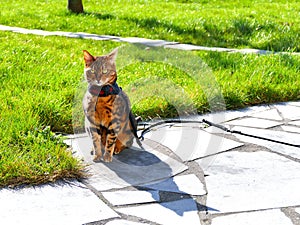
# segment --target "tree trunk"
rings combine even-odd
[[[68,8],[71,12],[78,13],[82,13],[84,12],[83,7],[82,0],[68,0]]]

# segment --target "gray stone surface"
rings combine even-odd
[[[271,210],[252,212],[242,213],[224,216],[218,217],[213,219],[211,225],[272,225],[293,225],[292,221],[287,217],[285,215],[280,209],[273,209],[275,210]]]
[[[196,175],[192,174],[188,174],[188,175],[175,176],[174,178],[170,178],[154,184],[150,185],[145,185],[142,187],[146,187],[151,189],[163,191],[174,192],[192,195],[205,195],[206,193],[204,186],[200,180],[198,179]]]
[[[111,204],[116,205],[127,205],[139,203],[156,202],[160,201],[159,200],[159,195],[158,191],[114,191],[110,192],[102,192],[102,194]]]
[[[244,118],[237,120],[233,120],[229,122],[224,123],[228,125],[242,126],[251,127],[262,128],[266,129],[267,128],[271,128],[282,124],[282,123],[274,121],[264,119],[254,118]]]
[[[161,203],[160,204],[156,203],[151,204],[132,207],[122,208],[118,208],[117,211],[125,214],[135,216],[149,220],[157,223],[163,225],[187,224],[196,225],[200,225],[200,221],[198,215],[198,210],[195,201],[192,199],[184,199],[180,200],[171,202]]]
[[[281,126],[281,128],[285,131],[295,133],[300,133],[300,128],[299,127],[291,126]]]
[[[298,205],[300,201],[300,194],[299,190],[300,182],[300,164],[278,155],[267,152],[260,151],[258,152],[230,152],[219,155],[211,166],[206,169],[205,173],[209,175],[205,178],[208,192],[207,201],[207,205],[210,209],[210,213],[217,213],[240,212],[245,211],[284,207]]]
[[[297,126],[300,126],[300,120],[296,121],[289,122],[289,124]]]
[[[300,119],[300,107],[294,106],[295,105],[290,105],[286,103],[281,103],[283,104],[278,104],[273,106],[277,109],[285,119],[293,120]]]
[[[15,190],[9,189],[0,189],[0,200],[1,198],[0,209],[1,215],[0,220],[0,224],[4,224],[41,225],[39,224],[48,225],[46,224],[53,225],[53,224],[60,225],[72,224],[73,225],[86,223],[101,220],[119,217],[117,213],[100,200],[96,195],[79,182],[72,182],[71,184],[53,185],[45,185],[37,187],[19,189]]]
[[[161,179],[168,178],[186,170],[187,168],[184,164],[162,153],[143,143],[145,150],[134,147],[133,148],[124,150],[121,154],[114,156],[113,162],[109,163],[100,162],[96,163],[92,162],[92,157],[90,153],[91,145],[91,140],[87,137],[78,139],[78,143],[73,142],[74,146],[78,145],[73,148],[81,153],[86,162],[90,163],[90,170],[91,174],[94,174],[87,182],[97,189],[99,191],[110,190],[110,189],[149,184]]]
[[[114,221],[110,221],[105,224],[106,225],[144,225],[147,223],[141,223],[129,221],[123,220],[112,220]]]
[[[271,109],[269,110],[268,110],[260,112],[255,113],[250,116],[260,118],[264,119],[273,120],[281,121],[283,119],[280,115],[277,109]]]
[[[300,143],[299,134],[280,131],[267,130],[261,129],[250,128],[238,127],[234,127],[233,129],[247,134],[254,135],[279,141],[285,142],[291,144],[300,145]],[[293,157],[297,159],[300,159],[300,153],[299,148],[286,145],[282,144],[275,143],[270,141],[263,140],[256,138],[249,137],[237,134],[234,135],[240,140],[248,143],[252,143],[258,145],[263,146],[273,151],[273,152],[277,152],[285,155]]]
[[[160,129],[155,130],[144,137],[146,137],[162,144],[170,149],[178,156],[184,161],[189,161],[206,156],[229,150],[244,145],[242,144],[225,138],[221,136],[216,136],[199,129],[194,129],[190,127],[183,127],[178,126],[174,127],[164,127]]]
[[[0,224],[19,223],[22,219],[22,224],[39,224],[42,217],[46,218],[49,224],[80,224],[87,223],[91,225],[107,224],[111,225],[166,224],[202,224],[208,225],[207,221],[211,221],[211,225],[225,224],[280,224],[284,225],[297,224],[297,216],[299,212],[300,196],[298,191],[300,184],[300,152],[298,148],[224,132],[217,128],[204,128],[203,125],[195,123],[168,126],[161,126],[147,134],[147,139],[143,142],[145,151],[135,146],[114,157],[113,163],[95,163],[91,161],[93,157],[90,153],[91,141],[86,135],[73,135],[65,142],[73,147],[76,156],[84,159],[89,165],[90,172],[92,176],[84,182],[87,186],[77,182],[76,185],[64,187],[59,186],[53,187],[56,191],[41,188],[31,189],[24,189],[30,193],[25,195],[23,189],[17,195],[7,194],[9,189],[0,189],[1,202],[7,202],[12,198],[17,198],[7,204],[1,204],[0,211],[6,214],[0,218]],[[294,110],[299,108],[298,104],[277,104],[273,106],[258,106],[236,111],[229,111],[199,116],[191,119],[200,121],[204,118],[216,123],[230,122],[229,123],[241,122],[248,127],[225,125],[229,128],[251,134],[295,144],[300,144],[299,135],[300,123],[297,116],[280,107],[284,105]],[[16,213],[12,205],[21,205],[20,210]],[[257,122],[265,129],[257,128]],[[197,204],[196,199],[206,205]],[[202,211],[207,207],[207,214]],[[205,178],[200,170],[204,170]],[[39,216],[35,216],[35,212],[39,212]],[[272,211],[268,208],[277,208]]]

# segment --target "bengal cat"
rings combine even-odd
[[[101,56],[93,56],[88,51],[84,50],[85,69],[84,70],[85,78],[88,84],[88,88],[83,101],[83,107],[86,119],[86,128],[93,141],[93,148],[95,155],[93,161],[96,162],[101,161],[102,155],[102,151],[104,151],[103,158],[104,162],[111,162],[114,154],[118,154],[123,150],[132,146],[136,131],[136,122],[131,112],[131,108],[129,98],[121,88],[117,84],[116,58],[118,50],[117,48],[107,55]]]

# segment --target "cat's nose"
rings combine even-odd
[[[95,82],[99,85],[101,85],[102,82],[100,81],[102,80],[98,80]]]

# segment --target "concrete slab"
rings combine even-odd
[[[143,141],[144,150],[134,147],[125,150],[118,155],[114,156],[113,162],[109,163],[100,162],[96,163],[92,162],[92,156],[90,155],[91,141],[88,137],[76,139],[72,142],[74,151],[80,152],[86,162],[90,164],[90,173],[93,175],[87,182],[99,191],[103,191],[117,188],[121,188],[129,186],[135,186],[139,185],[150,184],[157,181],[157,180],[166,179],[186,170],[188,168],[184,164],[162,153],[147,145]],[[159,144],[158,144],[162,148],[167,148]]]
[[[275,54],[273,53],[275,52],[266,50],[254,49],[242,49],[234,51],[237,52],[244,54],[259,54],[263,55],[270,54]]]
[[[291,133],[282,131],[278,131],[259,129],[252,128],[238,127],[234,127],[233,129],[247,134],[259,136],[279,141],[286,142],[292,144],[300,145],[300,143],[299,134],[295,133]],[[276,152],[293,157],[293,158],[300,159],[300,153],[299,148],[281,144],[276,143],[256,138],[249,137],[237,134],[234,135],[240,140],[245,142],[263,146],[275,152]]]
[[[137,207],[118,208],[117,211],[125,214],[135,216],[163,225],[186,224],[200,225],[200,222],[197,211],[198,211],[196,203],[193,199],[185,199],[176,201],[163,203],[155,203],[146,205],[136,206]]]
[[[170,178],[161,182],[156,183],[151,185],[146,185],[142,186],[145,187],[156,190],[172,192],[193,195],[205,195],[206,193],[204,186],[201,182],[197,177],[196,175],[192,174],[187,174],[189,175],[176,176],[172,178]]]
[[[258,112],[250,115],[253,117],[265,119],[274,120],[281,121],[283,119],[280,115],[276,109],[272,109],[268,110],[265,111],[259,112]]]
[[[239,212],[293,206],[300,204],[300,192],[298,191],[300,184],[300,163],[298,163],[276,154],[260,151],[262,152],[228,152],[218,155],[213,164],[204,171],[209,175],[205,177],[207,191],[208,189],[207,204],[208,210],[213,214],[220,213]]]
[[[112,220],[114,221],[110,221],[105,224],[106,225],[144,225],[147,223],[141,223],[129,221],[123,220]]]
[[[300,127],[290,126],[281,126],[281,128],[285,131],[295,133],[300,133]]]
[[[266,105],[261,105],[259,106],[254,106],[241,109],[237,110],[229,110],[218,112],[206,114],[202,115],[198,117],[198,120],[206,119],[212,122],[217,123],[222,123],[244,117],[250,116],[253,114],[263,112],[271,109],[270,106]]]
[[[287,105],[297,106],[300,107],[300,101],[294,101],[285,103]]]
[[[178,44],[174,45],[166,45],[165,48],[170,48],[174,49],[190,51],[195,50],[199,50],[212,51],[225,52],[229,52],[234,51],[233,49],[223,48],[213,47],[209,47],[199,46],[188,44]]]
[[[190,127],[178,127],[180,126],[172,127],[163,127],[145,135],[148,138],[162,144],[170,149],[178,156],[184,161],[189,161],[206,156],[215,154],[216,153],[226,151],[243,145],[243,144],[224,138],[224,137],[211,134],[199,129],[194,129]]]
[[[176,42],[170,42],[163,40],[155,40],[143,38],[131,37],[128,37],[124,38],[120,38],[119,40],[124,42],[133,43],[142,44],[147,46],[158,47],[164,46],[167,45],[173,45],[178,43]]]
[[[228,125],[242,126],[251,127],[262,128],[266,129],[267,128],[271,128],[282,124],[282,123],[269,120],[256,118],[242,118],[244,119],[235,120],[228,122],[224,123]]]
[[[102,195],[112,204],[116,206],[123,205],[127,205],[141,203],[158,202],[160,199],[158,191],[114,191],[112,192],[102,192]]]
[[[34,225],[47,224],[51,225],[56,224],[60,225],[70,224],[79,225],[95,221],[120,217],[117,213],[110,208],[88,189],[78,182],[74,182],[70,185],[66,184],[60,185],[45,185],[37,187],[26,188],[17,190],[5,189],[0,189],[0,197],[1,201],[0,208],[1,213],[0,224],[11,224]]]
[[[296,120],[298,121],[294,121],[287,123],[289,124],[297,126],[300,126],[300,120]]]
[[[254,212],[241,213],[218,217],[213,219],[211,225],[265,225],[269,224],[276,225],[293,225],[292,221],[287,217],[285,215],[282,211],[278,209],[273,209],[275,210],[270,210]]]
[[[287,103],[283,103],[281,104],[277,104],[273,106],[278,109],[282,116],[286,119],[293,120],[300,119],[300,107],[294,106]]]

